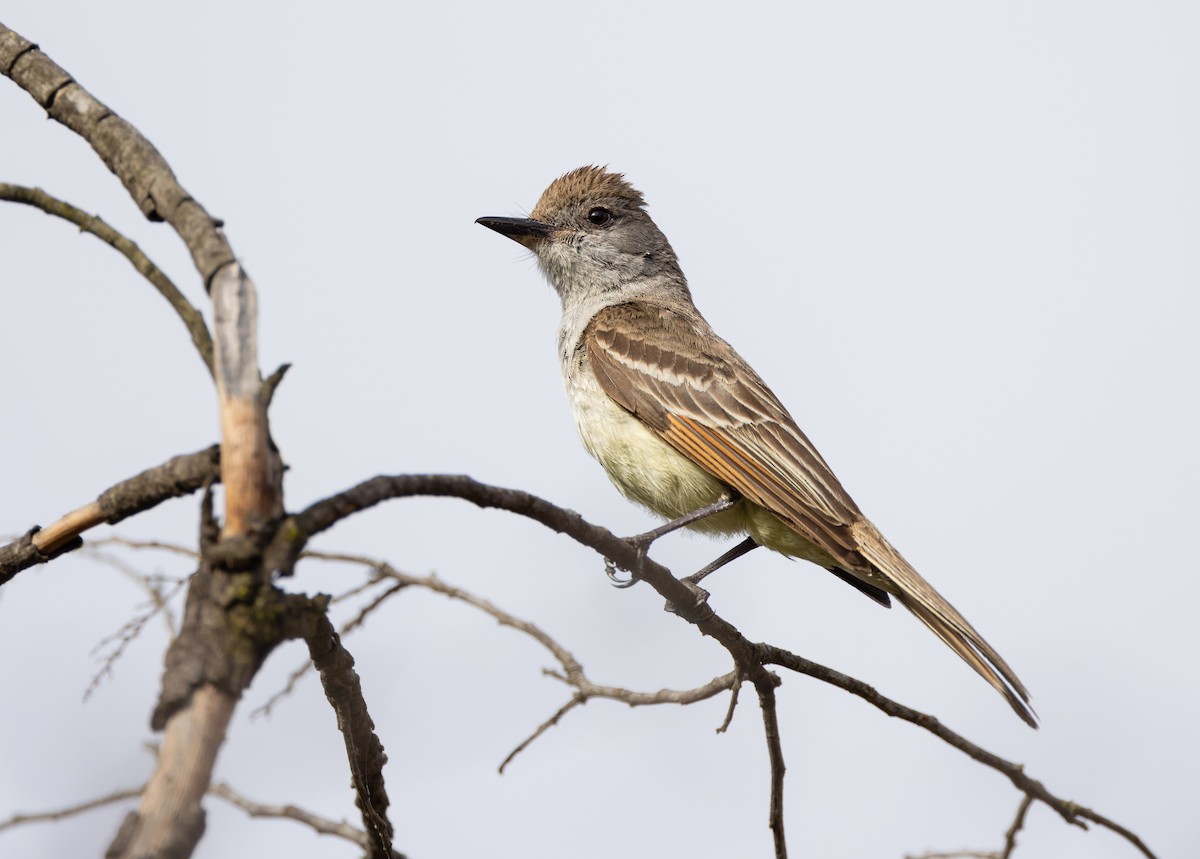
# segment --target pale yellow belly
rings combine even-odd
[[[716,502],[726,490],[726,485],[676,450],[609,398],[587,373],[583,385],[569,379],[567,389],[579,432],[586,449],[601,464],[616,487],[628,498],[669,521]],[[748,500],[744,499],[731,509],[698,521],[689,526],[692,530],[713,535],[750,535],[759,544],[789,556],[802,558],[827,567],[836,565],[834,559],[768,510]]]

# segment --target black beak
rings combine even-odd
[[[476,222],[514,240],[526,247],[532,249],[537,244],[552,237],[557,230],[549,224],[530,219],[503,217],[480,217]]]

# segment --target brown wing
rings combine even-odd
[[[706,326],[667,308],[636,302],[608,307],[597,314],[584,332],[584,343],[593,371],[606,394],[645,423],[672,446],[755,503],[771,511],[849,570],[870,573],[870,566],[857,551],[850,527],[862,515],[831,470],[764,382],[735,351]]]
[[[1036,727],[1026,690],[1006,663],[953,606],[931,587],[866,519],[814,447],[755,371],[700,318],[646,302],[632,302],[604,308],[586,327],[583,339],[590,365],[601,387],[612,399],[660,435],[671,446],[752,501],[775,514],[805,538],[832,556],[840,567],[890,591],[1004,696],[1022,719]]]

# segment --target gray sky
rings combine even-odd
[[[884,612],[817,568],[757,552],[714,580],[712,605],[743,631],[855,675],[1015,761],[1053,790],[1130,826],[1164,857],[1195,855],[1200,837],[1191,809],[1200,750],[1195,636],[1198,406],[1196,389],[1200,206],[1199,12],[1188,3],[819,3],[651,8],[646,4],[107,4],[14,0],[2,16],[155,142],[189,190],[218,217],[261,292],[263,369],[294,363],[272,413],[292,509],[378,473],[453,472],[532,491],[624,534],[645,530],[649,518],[623,501],[577,442],[552,353],[558,303],[524,252],[472,220],[528,212],[549,180],[583,163],[610,164],[639,186],[682,260],[700,309],[772,385],[872,519],[1003,654],[1030,688],[1044,727],[1030,732],[989,688],[905,611]],[[497,763],[569,696],[540,670],[553,662],[530,641],[445,598],[411,591],[350,639],[386,749],[398,845],[415,859],[515,853],[531,857],[636,855],[769,856],[766,755],[753,696],[744,698],[730,733],[716,735],[727,701],[639,711],[599,700],[570,715],[498,777]],[[4,306],[1,531],[46,524],[117,480],[217,439],[215,396],[181,326],[161,299],[108,247],[32,210],[0,206]],[[0,732],[0,816],[69,804],[142,781],[166,631],[153,622],[89,702],[79,702],[97,665],[90,649],[137,612],[145,596],[117,572],[77,555],[20,576],[0,592],[0,682],[7,691]],[[405,500],[351,519],[319,542],[461,585],[542,626],[574,652],[596,682],[643,690],[693,687],[729,669],[725,653],[670,616],[649,588],[610,589],[598,558],[529,522],[450,501]],[[929,849],[996,849],[1020,798],[1005,781],[921,732],[804,677],[785,675],[780,699],[790,841],[797,856],[896,857]],[[269,720],[248,718],[304,657],[294,644],[277,651],[248,693],[218,764],[218,776],[250,796],[355,820],[340,738],[312,677]],[[37,185],[105,218],[136,240],[201,307],[204,297],[181,245],[165,226],[148,224],[88,147],[6,80],[0,86],[0,180]],[[256,822],[214,800],[199,856],[354,856],[353,849],[287,822]],[[3,856],[95,854],[125,812],[116,808],[0,836]],[[1021,839],[1020,858],[1135,856],[1115,835],[1075,830],[1037,806]],[[125,535],[194,542],[197,501],[188,498],[112,530]],[[675,536],[653,553],[682,575],[716,556],[721,544]],[[337,592],[357,573],[309,565],[295,586]],[[144,570],[177,574],[188,566],[168,556],[123,556]]]

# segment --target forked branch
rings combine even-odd
[[[765,666],[775,664],[835,685],[867,701],[887,713],[921,727],[981,763],[1006,776],[1023,793],[1050,806],[1067,822],[1087,829],[1085,819],[1121,835],[1149,859],[1155,856],[1136,834],[1100,814],[1049,792],[1040,782],[1026,775],[1023,767],[992,754],[942,725],[936,718],[893,701],[861,681],[777,647],[752,643],[704,602],[697,602],[693,593],[669,571],[608,530],[585,521],[580,515],[522,491],[490,486],[461,475],[404,475],[376,477],[314,504],[289,519],[286,544],[273,546],[275,560],[290,569],[311,536],[330,528],[346,517],[387,500],[417,496],[458,497],[485,508],[503,509],[533,519],[593,549],[649,584],[672,604],[674,613],[696,626],[701,633],[717,640],[731,654],[738,669],[756,686],[762,701],[763,689],[778,682]]]
[[[571,687],[573,691],[567,702],[509,754],[499,766],[501,774],[516,756],[570,711],[594,698],[617,701],[632,707],[669,704],[684,705],[711,698],[728,689],[735,688],[739,678],[736,671],[717,677],[698,687],[684,690],[668,689],[646,692],[598,684],[589,679],[581,663],[568,649],[538,626],[509,613],[491,602],[432,575],[417,576],[399,571],[387,562],[355,554],[315,551],[303,552],[302,559],[350,563],[365,567],[372,572],[366,581],[350,589],[343,597],[359,594],[377,585],[393,583],[373,598],[340,628],[339,634],[344,635],[357,628],[388,599],[403,590],[414,587],[430,590],[469,605],[489,615],[500,624],[518,631],[535,640],[558,661],[561,670],[544,669],[543,673]],[[282,697],[292,691],[297,680],[311,668],[313,662],[306,662],[291,674],[285,688],[271,697],[256,713],[268,713]]]

